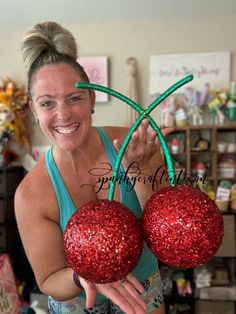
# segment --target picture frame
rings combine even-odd
[[[79,63],[84,69],[90,81],[90,83],[92,83],[108,87],[108,57],[106,56],[83,56],[76,59]],[[109,98],[107,93],[103,93],[98,91],[95,91],[96,95],[96,102],[101,103],[108,102]]]

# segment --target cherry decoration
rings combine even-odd
[[[198,267],[208,262],[216,253],[222,241],[223,235],[223,222],[221,214],[216,204],[204,193],[199,190],[195,189],[191,186],[182,185],[178,185],[174,187],[171,186],[163,189],[153,194],[145,204],[142,216],[142,224],[146,242],[150,249],[156,257],[167,265],[175,267],[191,268]]]
[[[105,283],[117,281],[127,276],[138,263],[143,247],[143,239],[140,221],[136,217],[127,207],[116,201],[102,200],[90,201],[75,212],[67,224],[64,237],[64,243],[66,256],[69,266],[81,277],[88,281],[99,283]]]
[[[142,249],[143,239],[139,221],[129,209],[123,205],[113,200],[116,181],[112,179],[108,195],[108,200],[100,200],[96,202],[91,202],[85,205],[73,214],[67,225],[64,236],[64,247],[68,265],[80,276],[89,281],[100,283],[111,282],[124,278],[137,265]],[[179,251],[176,245],[180,243],[175,239],[169,239],[169,245],[172,251],[172,259],[170,259],[170,253],[163,245],[160,251],[157,247],[159,245],[157,238],[161,241],[167,236],[161,230],[161,219],[159,219],[159,200],[157,201],[155,197],[159,196],[158,191],[149,199],[144,208],[142,219],[144,237],[150,249],[156,257],[171,265],[191,267],[194,265],[203,263],[210,257],[199,253],[198,259],[193,248],[201,248],[203,243],[207,243],[208,251],[214,253],[222,238],[222,217],[218,215],[220,211],[210,203],[204,207],[198,207],[199,216],[195,215],[192,223],[194,232],[202,232],[202,225],[193,223],[198,220],[203,218],[203,213],[206,213],[206,208],[211,208],[211,212],[214,213],[218,223],[219,236],[216,244],[213,244],[213,236],[209,230],[210,237],[198,237],[196,242],[186,244],[188,241],[182,241],[182,253],[191,247],[194,253],[179,257]],[[99,85],[87,83],[76,83],[76,88],[91,89],[105,92],[120,99],[138,111],[139,116],[135,122],[131,127],[119,151],[113,171],[113,178],[117,175],[123,155],[133,133],[145,117],[148,118],[152,127],[156,132],[165,155],[169,176],[174,173],[173,165],[167,144],[159,128],[149,114],[156,106],[178,88],[193,79],[192,74],[176,83],[172,86],[152,103],[144,110],[132,100],[121,94],[113,90]],[[168,225],[170,227],[169,231],[171,234],[171,227],[176,228],[177,224],[172,223],[183,218],[178,216],[184,213],[186,206],[176,210],[170,197],[171,192],[174,191],[175,199],[178,203],[179,194],[179,187],[172,186],[165,194],[166,199],[170,199],[168,209],[170,210],[165,212],[167,221],[171,211],[173,215],[173,221]],[[199,196],[199,192],[194,190],[190,187],[185,187],[186,193],[190,196],[189,201],[185,198],[188,210],[193,208],[187,203],[194,199],[197,204],[196,198],[203,199],[204,195]],[[187,229],[184,222],[175,235],[178,239],[191,236],[191,231],[183,233],[182,231]],[[208,216],[208,221],[209,229],[214,227],[211,221]],[[201,204],[210,202],[210,199],[205,199]],[[121,211],[127,221],[121,219]],[[130,233],[128,232],[126,226],[129,226]],[[123,224],[119,225],[120,218]],[[128,237],[123,237],[125,233]],[[110,217],[107,221],[106,217]],[[127,260],[129,265],[126,265]]]

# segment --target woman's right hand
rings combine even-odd
[[[116,282],[104,284],[95,284],[87,281],[80,277],[80,282],[84,289],[86,294],[86,307],[91,309],[94,305],[96,297],[96,293],[98,292],[103,295],[109,299],[121,309],[124,313],[129,314],[142,314],[146,313],[147,307],[140,293],[144,292],[144,289],[140,282],[130,273],[127,277],[122,280]]]

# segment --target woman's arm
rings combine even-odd
[[[56,209],[53,200],[53,191],[50,191],[48,183],[39,185],[39,179],[35,174],[33,181],[26,178],[18,188],[15,195],[15,210],[17,222],[20,234],[25,250],[27,256],[34,272],[39,289],[45,294],[51,296],[55,299],[61,301],[67,301],[79,295],[82,290],[76,286],[73,280],[73,270],[67,267],[63,247],[63,237],[59,226],[55,218]],[[127,275],[128,281],[124,287],[120,281],[114,283],[104,284],[95,284],[88,282],[81,278],[80,281],[86,293],[86,307],[92,307],[95,301],[96,293],[99,292],[116,304],[126,313],[131,314],[144,314],[146,310],[146,305],[139,293],[143,292],[143,288],[137,280],[131,275]]]
[[[73,274],[72,270],[68,268],[65,259],[63,247],[63,239],[61,231],[58,224],[51,218],[49,213],[53,211],[53,203],[48,196],[49,192],[48,187],[39,184],[26,178],[16,191],[15,198],[15,211],[18,227],[25,251],[34,273],[39,288],[42,292],[59,300],[64,300],[72,298],[79,294],[81,290],[77,287],[73,281]]]

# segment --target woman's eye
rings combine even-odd
[[[47,108],[52,106],[53,104],[53,102],[51,101],[45,101],[41,103],[41,106]]]
[[[81,97],[75,96],[77,97],[73,97],[69,98],[69,103],[73,103],[72,104],[79,102],[81,99]]]

